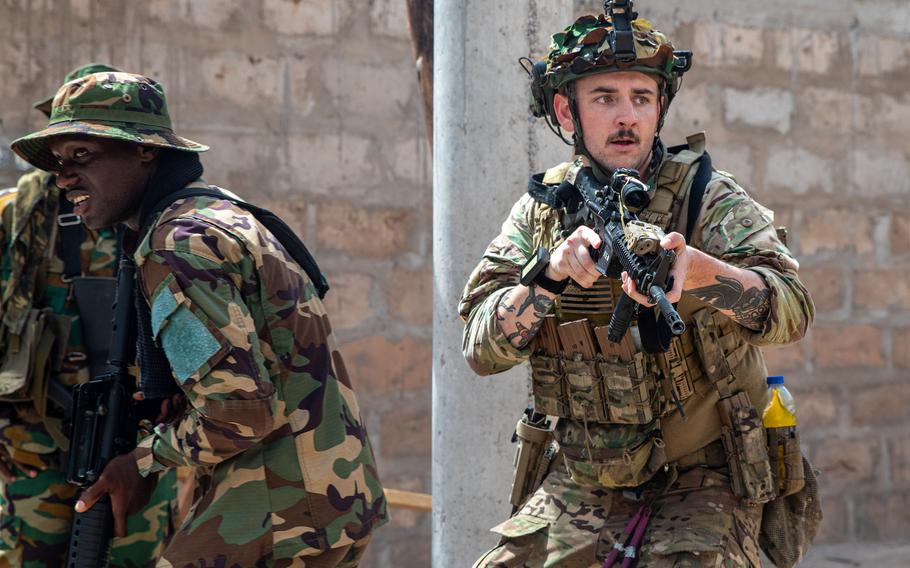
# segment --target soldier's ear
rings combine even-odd
[[[572,117],[571,109],[567,95],[560,93],[556,93],[553,102],[555,113],[560,126],[564,132],[570,133],[574,133],[574,123]]]
[[[143,163],[148,163],[153,161],[158,155],[159,149],[154,147],[138,145],[138,150],[140,161]]]

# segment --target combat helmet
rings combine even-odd
[[[692,67],[692,51],[675,50],[668,38],[633,11],[633,0],[605,0],[603,14],[582,16],[561,32],[553,35],[547,58],[532,65],[525,59],[523,63],[531,78],[531,112],[536,117],[546,119],[549,126],[567,143],[559,127],[553,102],[556,92],[568,94],[575,126],[574,143],[579,153],[585,153],[572,84],[578,78],[599,73],[623,71],[636,71],[655,76],[660,90],[661,107],[657,133],[661,129],[669,104],[680,88],[682,75]]]

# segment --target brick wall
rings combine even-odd
[[[0,187],[10,186],[25,169],[8,151],[8,141],[44,125],[30,103],[53,92],[66,72],[83,62],[100,61],[154,77],[164,83],[178,133],[213,147],[203,158],[207,178],[281,214],[302,235],[329,276],[333,287],[326,304],[340,340],[379,459],[383,481],[391,487],[420,491],[430,491],[431,257],[431,176],[406,17],[405,0],[153,0],[139,3],[114,0],[62,0],[51,2],[11,0],[0,4]],[[368,566],[429,566],[430,515],[396,511],[392,523],[377,533]]]
[[[801,276],[816,300],[817,319],[807,338],[793,346],[764,350],[771,372],[785,375],[797,402],[802,434],[809,456],[822,472],[821,484],[825,514],[822,541],[910,541],[910,273],[910,144],[906,135],[910,117],[910,57],[910,4],[892,1],[862,2],[818,0],[797,3],[693,0],[682,3],[639,0],[635,8],[675,41],[677,48],[694,50],[694,64],[670,113],[663,139],[671,143],[682,142],[687,133],[706,129],[714,166],[731,172],[752,195],[775,212],[777,223],[789,226],[790,243],[801,264]],[[578,13],[600,9],[602,2],[575,0]]]

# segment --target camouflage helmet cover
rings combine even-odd
[[[78,67],[74,69],[64,77],[63,83],[67,83],[71,81],[85,76],[91,74],[99,72],[118,72],[121,70],[105,64],[97,63],[90,63]],[[54,98],[54,94],[36,103],[32,106],[49,117],[52,110],[52,105]]]
[[[11,147],[19,156],[34,166],[47,171],[54,171],[59,165],[46,143],[49,138],[64,135],[81,135],[120,140],[142,145],[194,152],[206,151],[208,147],[176,135],[172,128],[163,87],[152,79],[143,76],[119,72],[101,72],[84,76],[64,84],[55,95],[48,127],[41,131],[27,135],[12,142]]]
[[[536,117],[545,118],[550,128],[568,144],[574,144],[578,153],[586,154],[581,127],[577,122],[573,91],[565,88],[580,77],[601,73],[624,71],[637,71],[655,76],[660,90],[660,114],[657,132],[661,129],[669,106],[681,84],[681,77],[691,66],[693,54],[689,51],[676,51],[667,37],[631,10],[633,0],[606,0],[603,14],[582,16],[561,32],[552,36],[549,53],[546,59],[525,67],[532,80],[530,86],[530,111]],[[572,108],[573,120],[576,124],[571,143],[563,137],[553,100],[558,92],[567,92]]]
[[[584,75],[614,71],[638,71],[658,75],[664,82],[668,96],[673,96],[678,86],[677,75],[674,71],[680,64],[674,53],[674,47],[664,34],[654,29],[648,20],[638,18],[631,22],[632,33],[635,56],[631,60],[623,61],[617,58],[609,40],[614,25],[608,14],[582,16],[566,29],[552,36],[545,77],[548,86],[555,91]]]

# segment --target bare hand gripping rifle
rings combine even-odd
[[[658,226],[640,221],[636,214],[648,205],[650,198],[647,185],[638,179],[638,171],[617,168],[607,186],[598,183],[589,167],[568,172],[575,179],[566,179],[575,185],[587,210],[587,224],[595,229],[602,241],[601,248],[589,250],[599,273],[611,278],[619,278],[622,271],[626,271],[641,293],[647,295],[649,301],[657,305],[660,316],[654,329],[642,328],[642,338],[645,349],[651,352],[664,351],[668,348],[669,340],[666,330],[675,335],[682,335],[686,327],[679,314],[665,295],[673,287],[673,278],[669,274],[676,257],[674,251],[661,249],[660,241],[665,234]],[[640,325],[648,319],[642,306],[623,292],[618,300],[609,325],[609,339],[614,342],[621,341],[634,317],[639,316]],[[646,337],[655,334],[659,337]]]

